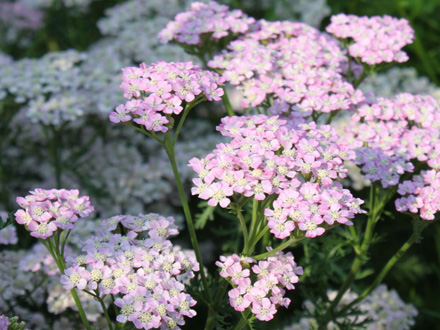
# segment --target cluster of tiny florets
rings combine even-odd
[[[119,323],[132,322],[137,329],[146,329],[168,327],[172,329],[185,323],[183,318],[196,316],[196,312],[190,308],[197,303],[191,296],[184,292],[186,282],[194,276],[194,272],[200,269],[193,253],[183,251],[173,245],[167,238],[178,234],[177,228],[172,217],[164,217],[157,214],[140,215],[136,216],[117,216],[104,220],[101,225],[102,233],[85,241],[83,249],[84,253],[69,261],[73,266],[67,269],[61,277],[61,282],[67,291],[73,288],[93,290],[102,297],[109,294],[116,295],[115,304],[121,309],[116,319]],[[117,230],[127,234],[112,233]]]
[[[243,92],[242,107],[246,108],[250,107],[267,106],[273,114],[290,114],[295,117],[303,117],[311,115],[314,111],[326,113],[337,110],[348,109],[363,100],[363,95],[342,77],[342,72],[347,60],[337,41],[330,36],[303,23],[259,21],[256,29],[246,35],[241,39],[231,42],[227,49],[208,63],[209,66],[222,71],[223,77],[233,85],[238,86]]]
[[[184,44],[191,45],[197,45],[201,46],[208,40],[214,40],[223,38],[231,34],[245,33],[249,28],[250,24],[255,23],[254,19],[249,17],[240,10],[229,10],[229,7],[218,3],[213,0],[208,3],[196,2],[192,3],[189,9],[176,15],[174,21],[169,22],[166,28],[159,33],[159,37],[162,43],[173,41]]]
[[[332,16],[330,25],[326,27],[326,31],[341,39],[349,39],[348,53],[353,57],[358,58],[363,62],[372,65],[386,62],[404,62],[408,60],[407,54],[401,50],[405,46],[414,40],[414,32],[406,19],[400,19],[385,15],[386,16],[360,17],[353,15],[337,14],[339,15]]]
[[[421,219],[428,220],[434,220],[436,212],[440,211],[440,172],[437,170],[429,170],[427,171],[422,171],[420,175],[416,175],[410,180],[406,180],[399,184],[397,192],[403,197],[396,199],[395,203],[397,211],[404,212],[419,213]]]
[[[261,321],[268,321],[272,319],[276,313],[279,306],[288,307],[290,303],[290,299],[284,297],[286,290],[291,290],[295,289],[294,284],[299,281],[298,275],[302,275],[303,271],[302,267],[298,267],[291,253],[278,252],[265,260],[257,261],[249,257],[241,257],[235,254],[227,257],[221,256],[216,265],[221,268],[220,276],[227,279],[233,287],[228,293],[230,304],[236,311],[242,312],[250,307],[253,314],[255,314],[257,319]]]
[[[440,208],[437,196],[440,192],[438,183],[437,174],[440,170],[440,154],[439,113],[440,105],[433,97],[422,95],[398,94],[394,99],[377,98],[359,107],[359,111],[351,118],[355,123],[346,127],[346,134],[341,137],[349,143],[356,153],[355,163],[360,167],[366,178],[374,182],[379,180],[384,188],[398,185],[398,193],[403,196],[395,201],[398,211],[420,212],[421,219],[434,220],[434,215]],[[422,166],[430,168],[416,175],[410,180],[399,182],[404,172],[412,172],[416,169],[414,165]]]
[[[191,191],[212,206],[219,205],[224,208],[228,207],[234,194],[241,194],[261,202],[271,195],[277,196],[272,208],[267,208],[265,212],[271,232],[279,239],[287,237],[296,227],[305,232],[308,237],[314,237],[322,234],[325,228],[317,228],[324,221],[332,226],[335,222],[351,225],[349,219],[361,211],[359,207],[362,201],[354,198],[336,179],[345,177],[344,160],[354,159],[354,155],[345,143],[337,143],[338,138],[334,129],[329,126],[316,127],[314,123],[301,125],[295,130],[286,125],[286,121],[276,117],[268,117],[264,115],[246,117],[224,117],[218,129],[223,135],[234,138],[230,143],[219,144],[215,150],[203,159],[192,158],[190,165],[198,174],[198,178],[193,179],[195,186]]]
[[[224,80],[215,73],[210,71],[202,70],[196,65],[190,62],[167,63],[162,61],[149,66],[143,63],[138,67],[131,67],[123,68],[122,82],[120,86],[124,93],[124,97],[129,100],[126,104],[118,106],[115,112],[110,113],[110,120],[115,123],[133,121],[137,124],[143,126],[147,131],[167,132],[172,123],[171,114],[179,115],[183,110],[182,102],[188,103],[199,100],[204,97],[210,101],[219,101],[224,92],[220,86]]]
[[[30,192],[31,194],[24,197],[17,197],[17,202],[23,209],[18,210],[15,214],[16,222],[25,226],[31,233],[30,235],[37,238],[46,239],[59,229],[63,230],[75,228],[75,222],[81,217],[87,217],[93,212],[94,208],[90,204],[88,196],[79,196],[79,190],[67,190],[63,189],[59,190],[54,189],[50,190],[37,189]]]

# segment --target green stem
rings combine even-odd
[[[245,326],[249,324],[249,322],[248,317],[250,313],[250,309],[248,308],[245,312],[241,312],[241,315],[242,317],[239,321],[234,329],[236,330],[240,330],[244,328]]]
[[[256,235],[258,215],[258,207],[259,205],[257,200],[255,199],[253,199],[252,212],[252,217],[250,229],[249,234],[249,238],[252,242],[254,240],[254,236]],[[243,250],[243,254],[247,255],[248,254],[252,252],[253,248],[253,246],[246,246],[248,247]]]
[[[384,204],[380,204],[381,209],[375,209],[377,196],[376,191],[378,189],[376,185],[372,184],[370,188],[370,204],[369,215],[368,219],[364,238],[361,246],[359,249],[355,248],[356,255],[352,265],[348,276],[340,288],[337,295],[330,305],[325,315],[323,320],[324,324],[320,323],[319,329],[324,329],[327,325],[328,321],[334,319],[334,313],[338,305],[346,291],[350,288],[356,276],[365,260],[373,235],[374,229],[375,224],[377,220],[377,214],[379,214],[384,206]]]
[[[54,242],[53,244],[50,238],[45,241],[41,239],[40,240],[45,246],[51,254],[61,273],[63,276],[66,267],[63,259],[60,255],[59,251],[55,249],[54,248]],[[81,303],[75,289],[71,289],[73,290],[70,290],[72,296],[74,300],[83,323],[86,329],[87,330],[91,330],[91,327],[88,321]]]
[[[180,120],[177,128],[176,129],[173,139],[172,145],[174,146],[176,143],[182,127],[188,114],[189,114],[189,111],[197,105],[205,101],[206,99],[206,97],[201,97],[201,98],[192,102],[187,104],[184,110],[184,112]]]
[[[209,287],[205,273],[202,259],[195,230],[193,221],[188,203],[180,176],[175,158],[174,148],[171,142],[169,132],[167,132],[165,136],[165,141],[163,145],[164,146],[172,168],[184,212],[192,245],[196,255],[196,258],[200,266],[200,272],[204,293],[209,303],[212,303],[212,299],[209,291]]]
[[[241,208],[238,204],[237,207],[237,215],[239,219],[243,231],[244,241],[244,251],[247,251],[249,248],[249,238],[247,228],[242,212]]]
[[[228,116],[234,116],[235,114],[232,108],[232,106],[230,102],[227,94],[226,89],[227,88],[223,87],[224,95],[222,97],[223,104],[224,104],[228,114]]]
[[[342,308],[336,315],[343,315],[352,307],[360,302],[368,296],[382,281],[391,269],[396,263],[410,248],[417,240],[420,235],[421,230],[422,230],[431,223],[426,221],[423,225],[423,227],[419,232],[414,231],[410,237],[392,257],[388,261],[370,286],[361,293],[357,298],[347,305]]]
[[[281,244],[275,248],[265,253],[254,256],[252,257],[256,260],[261,260],[266,258],[280,251],[281,251],[295,243],[300,241],[306,237],[304,236],[302,237],[292,237],[288,240]]]
[[[147,131],[142,127],[143,128],[140,128],[128,122],[124,122],[123,124],[132,128],[146,135],[151,138],[155,139],[157,141],[162,144],[163,142],[164,141],[160,139],[155,135],[154,135]]]
[[[353,84],[353,87],[356,88],[360,85],[369,74],[367,72],[365,68],[364,68],[363,72],[361,74],[356,80]]]
[[[96,299],[98,300],[101,306],[105,316],[108,326],[110,330],[113,330],[113,326],[111,321],[106,307],[103,300],[99,296],[99,291],[97,290],[95,290],[96,295]]]
[[[61,252],[61,257],[64,258],[65,245],[66,245],[68,238],[71,232],[70,228],[69,230],[68,228],[67,233],[66,235],[64,230],[62,235]]]

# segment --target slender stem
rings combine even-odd
[[[108,326],[110,330],[113,330],[113,326],[111,321],[106,307],[103,300],[99,296],[99,291],[97,290],[95,290],[96,295],[96,299],[98,300],[101,306],[105,316]]]
[[[250,243],[251,247],[254,247],[263,236],[269,231],[269,227],[267,226],[265,226],[255,237]]]
[[[326,324],[320,324],[319,329],[325,329],[329,319],[333,319],[334,313],[345,292],[349,289],[361,267],[365,260],[366,255],[370,245],[374,230],[374,227],[377,220],[377,214],[379,214],[384,206],[384,204],[380,204],[381,209],[375,209],[377,196],[376,192],[377,186],[373,183],[370,188],[370,204],[369,215],[368,219],[364,238],[361,246],[359,249],[355,248],[356,255],[350,270],[350,272],[346,279],[340,288],[337,295],[330,305],[325,315],[323,320]]]
[[[184,110],[184,112],[179,122],[178,127],[177,127],[174,135],[172,144],[173,146],[176,144],[179,134],[187,116],[189,113],[189,111],[197,105],[205,101],[206,99],[206,97],[201,97],[201,98],[197,100],[187,104]]]
[[[64,257],[65,245],[66,245],[68,238],[71,232],[70,228],[69,230],[68,228],[67,233],[66,235],[65,233],[66,231],[63,231],[62,239],[61,250],[61,257],[65,258]]]
[[[124,122],[123,124],[132,128],[154,139],[160,143],[162,144],[163,142],[164,141],[160,139],[155,135],[154,135],[147,131],[143,128],[140,128],[128,122]]]
[[[364,80],[369,74],[368,73],[365,69],[365,67],[363,71],[361,74],[357,80],[356,78],[356,80],[353,84],[354,88],[357,88]]]
[[[248,308],[245,312],[241,312],[242,317],[237,324],[235,328],[235,330],[240,330],[245,326],[249,324],[250,320],[248,320],[248,317],[250,313],[250,309]]]
[[[414,231],[410,237],[392,257],[388,261],[370,286],[361,293],[357,298],[347,305],[342,308],[336,315],[342,315],[355,305],[367,297],[382,281],[391,269],[396,263],[410,248],[417,240],[420,235],[420,231],[424,229],[425,227],[431,223],[426,221],[423,225],[423,227],[419,232]]]
[[[171,142],[169,132],[167,132],[165,136],[165,141],[164,146],[172,168],[176,182],[176,183],[184,212],[193,249],[194,249],[198,263],[200,264],[200,273],[202,281],[203,290],[207,300],[212,304],[212,299],[209,291],[209,287],[205,273],[202,259],[195,230],[194,225],[192,218],[191,213],[182,183],[175,158],[174,148]]]
[[[228,97],[227,92],[225,87],[223,87],[224,95],[222,97],[223,104],[224,104],[226,109],[229,116],[234,116],[235,114],[231,104]]]
[[[292,237],[288,240],[281,244],[275,248],[265,253],[254,256],[252,257],[256,260],[261,260],[266,258],[280,251],[281,251],[295,243],[300,241],[306,237],[304,236],[302,237]]]
[[[253,240],[255,235],[257,224],[258,216],[257,218],[258,210],[258,202],[254,197],[253,201],[252,210],[252,217],[250,229],[249,234],[250,240]],[[247,249],[243,250],[243,254],[247,254],[251,252],[253,247],[252,246],[248,246]]]
[[[249,247],[249,238],[247,228],[242,212],[241,208],[238,204],[237,207],[237,215],[239,219],[243,231],[244,241],[244,251],[248,249]]]
[[[87,330],[91,330],[91,327],[87,319],[78,296],[74,288],[70,291],[74,300],[81,318],[84,325]]]
[[[63,259],[60,255],[59,251],[55,249],[54,248],[54,242],[53,244],[50,238],[45,241],[41,239],[40,240],[45,246],[51,254],[61,273],[63,276],[66,267]],[[75,289],[71,289],[73,290],[70,290],[72,296],[78,309],[81,318],[84,325],[87,330],[91,330],[91,327],[88,321],[81,303]]]

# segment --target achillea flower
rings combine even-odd
[[[338,143],[336,133],[329,125],[318,128],[315,124],[301,125],[297,128],[293,129],[286,125],[286,121],[278,118],[259,115],[247,117],[224,117],[218,129],[223,135],[233,138],[230,143],[218,145],[214,151],[203,159],[194,158],[188,163],[199,176],[193,180],[196,187],[192,189],[192,194],[198,194],[199,198],[207,200],[210,206],[219,205],[224,208],[228,206],[234,194],[250,197],[260,201],[272,195],[278,196],[265,210],[269,228],[276,237],[282,239],[289,236],[296,227],[305,232],[308,237],[320,236],[326,230],[318,226],[324,222],[330,225],[337,223],[351,225],[350,219],[356,214],[362,212],[358,206],[364,202],[353,197],[336,179],[345,177],[344,161],[354,159],[354,154],[344,142]]]
[[[328,113],[332,111],[351,109],[356,104],[363,100],[363,95],[344,79],[342,74],[345,69],[347,60],[337,41],[330,36],[302,23],[282,22],[269,22],[262,20],[257,24],[255,29],[240,39],[230,43],[227,49],[208,63],[210,67],[221,70],[223,78],[243,91],[242,108],[265,106],[273,114],[282,115],[289,115],[294,118],[302,118],[317,113]]]
[[[184,291],[186,282],[195,276],[194,272],[200,269],[193,252],[183,251],[173,245],[168,238],[179,233],[172,217],[164,217],[157,214],[141,214],[137,216],[120,215],[103,221],[101,225],[103,230],[99,235],[90,238],[84,242],[83,254],[71,262],[73,266],[65,270],[67,274],[61,277],[61,281],[67,289],[76,284],[80,284],[82,289],[99,290],[101,297],[111,294],[117,296],[115,303],[120,309],[120,313],[116,318],[119,323],[132,322],[138,328],[157,328],[172,324],[184,325],[184,317],[192,317],[197,314],[192,308],[197,302],[188,294]],[[127,231],[126,235],[112,233],[119,225]],[[81,272],[88,275],[80,277],[85,279],[86,283],[79,281],[77,274]]]
[[[28,230],[31,231],[31,236],[43,239],[46,239],[59,229],[62,230],[75,228],[74,223],[81,217],[87,217],[93,212],[94,208],[90,204],[88,196],[79,196],[79,190],[58,190],[54,189],[50,190],[36,189],[29,195],[25,197],[17,197],[17,202],[23,209],[18,210],[15,214],[17,223],[25,225]]]
[[[228,279],[232,282],[233,288],[228,292],[230,304],[234,309],[241,312],[250,306],[252,311],[260,321],[269,321],[277,311],[278,306],[288,307],[290,303],[290,299],[284,298],[285,290],[294,290],[294,284],[299,281],[299,277],[303,272],[302,267],[298,267],[291,253],[278,252],[278,253],[258,262],[251,258],[242,258],[236,254],[226,257],[222,255],[216,265],[221,268],[220,276]]]
[[[173,125],[174,120],[172,114],[179,115],[182,111],[184,102],[188,103],[195,102],[204,98],[216,101],[220,100],[224,92],[219,86],[223,85],[224,79],[214,72],[202,70],[191,62],[166,63],[162,61],[148,66],[144,62],[138,67],[131,67],[123,68],[122,82],[120,86],[124,93],[124,97],[129,100],[125,105],[119,105],[114,112],[110,112],[109,120],[115,123],[133,121],[148,131],[161,132],[167,132]]]
[[[346,39],[353,40],[349,45],[348,49],[350,56],[357,58],[361,61],[370,65],[373,65],[385,62],[404,62],[408,60],[407,54],[401,50],[405,46],[414,40],[414,32],[406,19],[400,18],[400,19],[387,16],[360,17],[353,15],[339,14],[331,17],[331,24],[326,27],[326,31],[341,39]]]
[[[246,32],[249,28],[251,24],[255,22],[254,18],[249,17],[240,10],[231,10],[226,6],[213,1],[208,3],[196,2],[192,3],[189,9],[176,15],[175,20],[170,22],[159,34],[159,38],[163,44],[172,41],[187,45],[196,45],[201,47],[206,46],[205,43],[226,37],[230,35],[235,35]]]

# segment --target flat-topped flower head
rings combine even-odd
[[[250,25],[256,21],[253,18],[249,17],[240,10],[231,10],[226,6],[213,1],[208,2],[210,3],[193,2],[188,10],[177,15],[173,21],[169,22],[166,28],[159,33],[159,38],[162,43],[166,43],[171,41],[186,45],[196,45],[200,47],[207,47],[206,43],[215,41],[228,36],[232,37],[245,32],[249,29]]]
[[[362,104],[357,111],[351,118],[352,124],[346,125],[345,132],[341,137],[344,141],[348,142],[356,153],[356,158],[354,163],[360,167],[366,178],[374,182],[381,181],[381,185],[385,188],[399,184],[400,177],[406,172],[414,172],[414,162],[426,162],[427,166],[435,170],[439,170],[440,133],[439,135],[440,104],[433,98],[425,95],[413,95],[405,93],[397,95],[393,98],[373,98],[367,103]]]
[[[347,59],[337,41],[329,35],[302,23],[286,22],[271,22],[260,20],[254,29],[238,40],[231,42],[227,48],[207,64],[211,67],[220,70],[226,80],[243,91],[242,107],[246,108],[263,106],[269,108],[270,114],[289,115],[295,118],[310,116],[313,112],[322,113],[328,113],[332,111],[349,109],[364,99],[361,92],[354,89],[352,85],[346,81],[342,74],[347,65]]]
[[[288,307],[290,303],[290,299],[284,297],[286,290],[294,290],[294,284],[299,282],[299,275],[303,275],[303,269],[297,265],[291,253],[278,252],[265,260],[257,261],[249,257],[241,257],[235,254],[227,257],[221,256],[216,265],[221,268],[220,276],[229,280],[232,284],[232,289],[228,292],[230,304],[235,310],[241,312],[249,307],[259,321],[268,321],[272,319],[279,306]]]
[[[199,102],[203,100],[218,101],[224,93],[222,87],[224,80],[218,74],[211,71],[202,70],[191,62],[169,62],[160,61],[149,66],[143,63],[138,67],[129,67],[123,68],[121,87],[124,93],[124,97],[129,100],[123,105],[119,105],[109,116],[110,121],[115,123],[132,121],[148,131],[161,132],[167,132],[173,125],[174,120],[171,115],[179,115],[183,110],[183,105],[194,102]]]
[[[98,290],[102,298],[110,294],[118,296],[115,303],[120,309],[120,313],[115,317],[118,323],[132,322],[138,328],[164,328],[173,322],[180,325],[185,324],[184,317],[193,317],[197,313],[191,308],[197,303],[185,290],[185,286],[199,269],[194,252],[182,250],[171,243],[167,238],[178,234],[174,218],[152,213],[134,216],[128,215],[121,215],[102,221],[100,233],[83,242],[83,254],[76,258],[71,260],[72,267],[66,268],[65,275],[61,276],[61,281],[66,290],[76,286],[80,289]]]
[[[54,189],[50,190],[36,189],[29,195],[24,197],[17,197],[17,202],[22,208],[15,213],[15,218],[18,223],[24,225],[31,232],[31,236],[43,239],[48,239],[56,230],[75,229],[74,223],[80,218],[87,217],[92,213],[94,209],[89,200],[89,196],[79,196],[79,191],[77,190]]]
[[[324,222],[329,225],[336,223],[351,225],[350,219],[356,214],[362,212],[358,206],[364,202],[355,198],[335,180],[345,177],[347,171],[344,167],[344,160],[354,160],[355,155],[344,142],[340,142],[335,130],[326,124],[320,127],[313,123],[300,125],[294,129],[287,125],[286,120],[273,116],[258,115],[243,117],[225,117],[217,129],[225,136],[232,138],[229,143],[219,144],[215,150],[203,159],[192,158],[188,164],[199,175],[193,181],[196,186],[192,189],[192,193],[205,200],[212,206],[228,207],[234,196],[243,195],[259,201],[265,200],[272,195],[276,197],[273,203],[268,205],[265,212],[271,232],[278,238],[282,239],[289,236],[295,228],[305,232],[308,237],[314,237],[323,234],[325,229],[319,226]]]
[[[361,17],[353,15],[339,14],[331,17],[331,24],[326,27],[326,31],[341,39],[347,39],[349,44],[348,49],[350,56],[357,58],[362,62],[371,65],[394,62],[404,62],[408,60],[407,54],[401,49],[414,41],[414,31],[407,20],[402,18],[398,19],[387,15],[369,17],[363,16]]]

